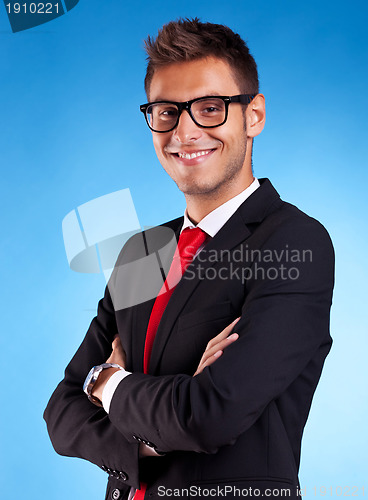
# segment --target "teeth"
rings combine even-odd
[[[192,153],[191,154],[178,152],[178,156],[182,158],[188,159],[192,159],[197,157],[209,154],[209,152],[212,150],[207,150],[205,151],[200,151]]]

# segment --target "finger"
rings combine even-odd
[[[217,350],[214,355],[209,356],[203,364],[203,369],[205,366],[209,366],[211,364],[223,354],[223,350]]]
[[[238,317],[216,336],[208,342],[206,349],[211,348],[220,341],[228,337],[235,325],[240,319],[240,317]]]
[[[219,343],[215,346],[209,350],[204,353],[198,367],[199,368],[203,369],[204,366],[207,366],[209,359],[211,363],[215,361],[231,343],[235,342],[239,336],[236,334],[232,334],[231,336]]]
[[[204,360],[205,359],[202,359],[198,366],[198,367],[194,375],[195,376],[201,373],[205,367],[210,365],[215,361],[222,355],[222,351],[217,351],[214,355]]]
[[[109,363],[116,363],[122,365],[126,364],[125,363],[126,355],[121,342],[119,335],[115,335],[112,344],[112,351],[109,357],[106,362]]]
[[[218,351],[222,351],[231,344],[236,341],[239,337],[238,333],[234,333],[232,334],[205,351],[203,356],[202,359],[204,360],[212,356]]]
[[[119,335],[116,335],[114,338],[113,342],[112,343],[112,349],[118,349],[121,345],[122,347],[121,341]]]
[[[213,359],[217,359],[215,354],[219,351],[222,351],[232,343],[236,341],[239,337],[240,336],[236,333],[232,333],[232,334],[213,345],[212,346],[208,345],[202,356],[202,357],[198,366],[198,370],[204,365],[209,358],[216,357]]]
[[[199,370],[202,371],[205,367],[209,366],[215,362],[218,358],[222,356],[223,352],[222,350],[217,350],[216,353],[210,356],[200,365]]]

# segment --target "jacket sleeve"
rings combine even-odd
[[[330,238],[321,224],[310,218],[303,219],[297,218],[289,221],[271,235],[264,245],[261,262],[253,262],[253,276],[246,281],[246,294],[241,317],[235,331],[241,336],[236,342],[228,347],[217,361],[197,376],[179,375],[156,376],[134,373],[120,382],[111,401],[109,418],[130,443],[138,437],[152,443],[159,451],[186,450],[209,453],[215,453],[222,446],[232,443],[256,421],[270,402],[280,396],[302,373],[306,384],[313,388],[312,393],[318,380],[324,359],[330,348],[329,319],[334,277],[334,253]],[[265,258],[267,249],[273,252],[275,258],[271,261]],[[310,366],[318,366],[317,370],[312,369],[312,379],[308,380]],[[273,267],[279,270],[276,277]],[[255,275],[256,265],[259,272]]]
[[[106,412],[89,401],[82,389],[84,381],[90,369],[95,365],[105,362],[111,353],[111,345],[117,330],[114,311],[108,288],[106,288],[105,296],[99,303],[97,316],[93,320],[87,333],[80,347],[65,370],[65,376],[52,395],[44,413],[44,417],[52,443],[57,453],[68,456],[83,458],[97,465],[110,474],[136,488],[139,488],[138,471],[138,464],[139,446],[137,442],[132,443],[127,440],[111,422]]]

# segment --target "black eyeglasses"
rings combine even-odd
[[[183,110],[187,110],[190,116],[196,125],[205,128],[212,128],[220,126],[226,122],[228,115],[228,108],[230,103],[240,103],[248,105],[256,95],[253,94],[242,94],[233,96],[207,96],[198,98],[184,102],[160,101],[144,104],[140,106],[140,110],[144,113],[146,121],[150,129],[155,132],[162,133],[168,132],[176,128],[178,124],[180,116]]]

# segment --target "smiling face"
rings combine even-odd
[[[227,122],[219,127],[206,129],[197,126],[186,111],[182,112],[178,125],[173,131],[162,133],[153,132],[153,143],[160,163],[185,195],[187,200],[215,200],[218,206],[242,191],[252,182],[251,157],[252,137],[258,134],[252,129],[250,135],[247,131],[252,123],[252,114],[241,103],[230,103]],[[230,66],[221,59],[210,57],[187,62],[174,63],[155,70],[149,91],[149,102],[164,100],[181,102],[205,96],[218,95],[230,96],[241,94],[242,92],[233,76]]]

